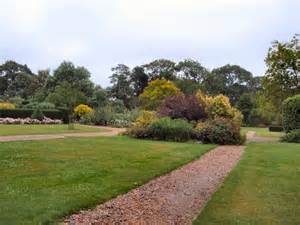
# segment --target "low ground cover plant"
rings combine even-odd
[[[63,122],[62,120],[56,119],[52,119],[45,117],[44,116],[42,120],[38,119],[31,118],[27,117],[29,118],[0,118],[0,124],[62,124]]]

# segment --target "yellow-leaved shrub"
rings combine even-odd
[[[1,103],[0,101],[0,109],[15,109],[16,108],[14,104],[7,102],[3,102]]]
[[[87,114],[92,112],[93,110],[92,108],[87,105],[83,104],[81,104],[79,105],[74,108],[74,113],[76,116],[81,117]]]

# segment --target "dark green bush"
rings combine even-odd
[[[283,127],[281,126],[269,126],[269,131],[272,132],[282,132],[283,131]]]
[[[298,143],[300,143],[300,129],[297,129],[293,130],[285,134],[281,139],[282,142]]]
[[[45,102],[30,102],[30,103],[24,106],[23,108],[32,109],[40,108],[41,109],[55,109],[55,105],[53,103]]]
[[[94,111],[94,114],[93,123],[97,125],[108,125],[111,120],[112,120],[113,116],[113,111],[111,107],[107,106],[105,107],[99,108]]]
[[[131,137],[145,139],[150,139],[151,137],[149,135],[149,131],[148,127],[136,126],[134,126],[126,130],[125,134]]]
[[[36,108],[32,114],[31,117],[33,119],[41,120],[40,121],[44,119],[44,115],[40,108]]]
[[[286,99],[283,103],[283,126],[285,131],[288,132],[295,129],[300,129],[300,94],[299,94],[292,97]]]
[[[159,140],[163,140],[182,141],[186,141],[190,139],[192,134],[192,125],[187,122],[187,121],[180,119],[176,119],[172,120],[172,119],[168,117],[164,117],[153,121],[149,126],[148,129],[148,136],[154,139]]]
[[[30,118],[34,111],[34,109],[1,109],[0,112],[0,118]],[[58,119],[62,120],[66,123],[68,120],[68,112],[65,110],[65,111],[62,109],[58,110],[42,110],[42,112],[46,118],[47,117],[53,119]]]
[[[204,143],[212,143],[225,145],[226,144],[243,144],[245,140],[245,137],[240,134],[240,127],[237,126],[232,120],[221,118],[215,118],[217,119],[207,121],[194,129],[193,138],[199,140]]]

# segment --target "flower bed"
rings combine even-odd
[[[0,118],[0,124],[62,124],[63,122],[62,120],[56,119],[52,119],[45,117],[42,120],[34,119],[27,117],[29,118]]]

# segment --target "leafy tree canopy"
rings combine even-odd
[[[144,109],[151,110],[156,110],[160,105],[165,98],[169,96],[178,95],[182,92],[177,88],[173,82],[163,79],[159,80],[158,78],[157,80],[151,81],[148,86],[144,89],[144,91],[139,97],[141,103],[144,108]]]
[[[300,93],[300,49],[299,40],[297,35],[295,35],[290,42],[284,43],[277,41],[274,42],[268,52],[267,56],[265,60],[267,66],[267,70],[264,77],[262,82],[266,96],[276,107],[280,111],[283,100],[289,97]]]
[[[153,61],[148,64],[143,65],[143,66],[151,81],[158,79],[162,79],[171,80],[175,79],[176,76],[175,71],[175,67],[176,63],[170,60],[164,59],[159,59]]]
[[[207,94],[213,95],[222,94],[228,96],[230,99],[231,103],[236,104],[242,94],[247,92],[250,93],[254,93],[259,88],[259,84],[258,80],[253,77],[252,73],[241,67],[237,65],[229,65],[229,64],[222,67],[214,69],[206,78],[203,82],[203,86]]]

